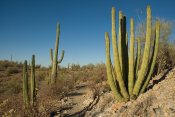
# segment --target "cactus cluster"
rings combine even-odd
[[[35,55],[32,55],[31,70],[31,81],[30,79],[31,83],[30,81],[31,87],[30,86],[31,94],[31,98],[29,98],[29,90],[28,75],[28,68],[26,59],[24,62],[23,69],[23,96],[24,104],[25,108],[28,108],[30,104],[33,106],[34,106],[34,102],[36,102],[36,89],[35,74]]]
[[[130,20],[130,45],[128,49],[128,35],[126,31],[126,16],[123,16],[122,12],[120,10],[119,13],[119,26],[118,39],[118,43],[117,41],[116,26],[115,21],[116,23],[116,12],[114,7],[112,7],[112,44],[114,60],[114,67],[112,64],[110,53],[110,40],[108,32],[105,33],[106,47],[106,59],[107,75],[109,84],[115,96],[118,101],[126,101],[130,99],[135,99],[139,94],[144,92],[146,88],[147,87],[154,69],[156,59],[158,51],[158,47],[160,31],[160,25],[159,21],[156,21],[156,30],[154,42],[153,49],[151,49],[152,45],[151,44],[151,26],[152,28],[151,19],[151,10],[150,6],[147,6],[147,18],[146,35],[146,39],[143,53],[143,57],[141,57],[141,43],[139,37],[136,41],[134,31],[134,21],[132,17]],[[137,53],[135,53],[135,46],[135,42],[137,42]]]
[[[64,57],[64,50],[62,50],[61,58],[58,60],[58,48],[59,44],[60,30],[60,25],[58,22],[57,24],[56,39],[54,52],[54,56],[53,54],[53,50],[51,48],[50,51],[51,67],[51,77],[50,81],[51,79],[51,84],[55,83],[56,81],[57,73],[58,63],[59,65],[62,61]]]

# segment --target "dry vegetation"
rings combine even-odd
[[[52,112],[54,108],[59,108],[58,104],[56,105],[57,107],[54,106],[57,102],[63,98],[71,91],[76,90],[76,86],[79,84],[83,83],[87,83],[87,86],[91,89],[94,94],[95,95],[99,95],[100,92],[104,92],[109,90],[109,88],[107,84],[106,83],[106,71],[105,64],[99,64],[95,65],[91,64],[84,66],[80,67],[80,65],[73,64],[67,68],[63,67],[64,68],[59,68],[58,74],[57,83],[53,85],[52,86],[48,85],[49,70],[48,68],[43,68],[37,67],[36,71],[37,103],[35,104],[35,108],[30,108],[26,110],[25,110],[23,105],[22,88],[22,65],[21,63],[5,61],[0,61],[0,112],[0,116],[5,115],[12,116],[47,116]]]
[[[94,96],[100,95],[100,93],[105,92],[110,90],[110,89],[107,83],[106,73],[106,69],[105,64],[90,64],[83,66],[76,64],[69,65],[68,67],[59,67],[58,71],[58,75],[56,84],[52,85],[52,86],[48,84],[49,72],[49,68],[42,68],[38,64],[36,68],[37,102],[34,108],[30,108],[25,110],[23,105],[22,86],[22,64],[17,62],[0,61],[0,116],[4,115],[13,116],[30,116],[28,117],[37,116],[49,116],[52,111],[56,108],[60,108],[60,104],[59,101],[66,97],[69,92],[76,90],[76,86],[85,82],[94,94]],[[170,67],[174,67],[175,63],[174,62],[175,58],[174,51],[175,51],[174,44],[166,43],[166,46],[160,46],[160,50],[157,61],[154,75]]]

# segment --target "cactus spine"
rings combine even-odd
[[[141,66],[139,70],[139,66],[141,53],[140,39],[137,40],[137,54],[134,53],[134,39],[135,41],[134,32],[134,21],[131,17],[130,24],[130,39],[129,58],[128,55],[128,35],[126,32],[126,17],[124,16],[121,18],[121,10],[119,13],[119,26],[120,32],[119,30],[118,48],[117,45],[117,41],[115,23],[115,9],[116,8],[112,7],[112,42],[114,61],[114,70],[111,62],[110,53],[110,41],[109,36],[107,32],[105,33],[106,45],[106,59],[107,75],[109,84],[115,96],[118,101],[127,101],[129,98],[132,99],[138,96],[139,93],[143,93],[145,90],[150,80],[154,68],[158,50],[159,37],[160,29],[159,22],[156,22],[156,39],[153,48],[152,57],[151,55],[151,60],[149,60],[150,56],[151,46],[151,10],[150,6],[147,6],[147,23],[146,40],[144,50]],[[128,63],[128,58],[129,60],[129,66]]]
[[[36,88],[35,75],[35,55],[32,55],[31,69],[31,105],[34,105],[34,102],[36,102]]]
[[[51,50],[50,56],[51,55],[52,66],[51,77],[51,84],[55,83],[56,82],[57,72],[57,65],[62,62],[62,61],[64,57],[64,51],[63,49],[62,54],[60,60],[58,60],[58,48],[59,44],[60,30],[60,25],[58,22],[57,24],[56,39],[54,53],[54,57]],[[55,58],[52,58],[53,57]]]
[[[30,107],[29,106],[29,92],[28,81],[28,77],[27,66],[27,62],[25,59],[23,66],[23,97],[25,109],[26,108]]]

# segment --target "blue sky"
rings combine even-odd
[[[61,54],[61,50],[64,49],[65,51],[65,56],[61,65],[65,66],[69,63],[81,64],[82,65],[90,63],[98,63],[105,62],[105,49],[104,32],[108,31],[110,34],[111,28],[111,6],[116,6],[117,14],[120,9],[127,17],[127,22],[133,16],[136,25],[139,21],[138,15],[142,21],[145,19],[146,11],[145,12],[147,4],[151,5],[153,17],[158,17],[173,21],[174,21],[175,17],[174,13],[175,9],[175,1],[173,0],[117,0],[0,0],[0,60],[9,59],[11,54],[13,55],[13,60],[18,61],[30,60],[32,54],[36,54],[36,63],[46,66],[50,64],[50,60],[49,53],[50,48],[54,48],[55,39],[56,35],[56,24],[59,20],[61,26],[61,30],[59,50],[59,55]],[[174,38],[174,34],[170,37]]]

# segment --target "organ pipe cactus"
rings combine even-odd
[[[59,44],[60,30],[60,25],[58,22],[57,24],[56,39],[54,52],[54,56],[51,49],[50,52],[51,60],[52,66],[51,64],[52,69],[51,74],[51,84],[55,83],[56,82],[57,72],[57,67],[59,63],[61,63],[64,57],[64,51],[63,49],[61,57],[58,61],[58,48]]]
[[[126,87],[123,77],[123,76],[120,63],[119,58],[118,50],[117,45],[117,39],[116,41],[117,37],[116,32],[115,15],[116,12],[114,6],[112,9],[112,44],[113,48],[114,62],[115,74],[116,72],[118,82],[121,92],[122,96],[127,99],[129,98],[129,97]]]
[[[51,63],[51,67],[52,69],[53,59],[53,49],[51,47],[50,52],[50,57]]]
[[[31,69],[31,105],[34,105],[34,102],[36,102],[36,88],[35,75],[35,55],[32,55]]]
[[[27,62],[25,59],[23,66],[23,97],[25,109],[26,108],[30,107],[29,106],[29,92],[28,81],[28,77],[27,66]]]
[[[131,17],[130,26],[130,48],[129,53],[130,51],[129,58],[129,70],[128,81],[128,85],[129,95],[132,96],[133,94],[134,80],[134,21]]]
[[[116,28],[115,19],[116,15],[115,17],[116,12],[114,7],[112,7],[112,42],[114,61],[114,68],[111,61],[110,50],[110,41],[109,36],[107,32],[105,33],[106,45],[106,59],[107,75],[109,84],[115,96],[118,101],[126,101],[130,99],[136,98],[139,94],[144,92],[146,88],[147,87],[153,72],[157,55],[158,51],[158,47],[160,31],[160,25],[159,21],[156,21],[156,37],[152,50],[151,47],[152,47],[150,41],[151,43],[151,10],[150,6],[147,6],[147,20],[146,35],[146,39],[143,53],[143,57],[141,57],[141,52],[140,39],[137,39],[137,51],[135,55],[134,49],[135,45],[134,26],[134,21],[131,17],[130,24],[130,42],[129,51],[128,48],[128,35],[126,32],[126,17],[122,15],[121,10],[119,13],[119,28],[118,45],[117,42]],[[142,61],[141,67],[140,65],[139,65],[141,62]],[[139,59],[142,58],[142,60]]]

